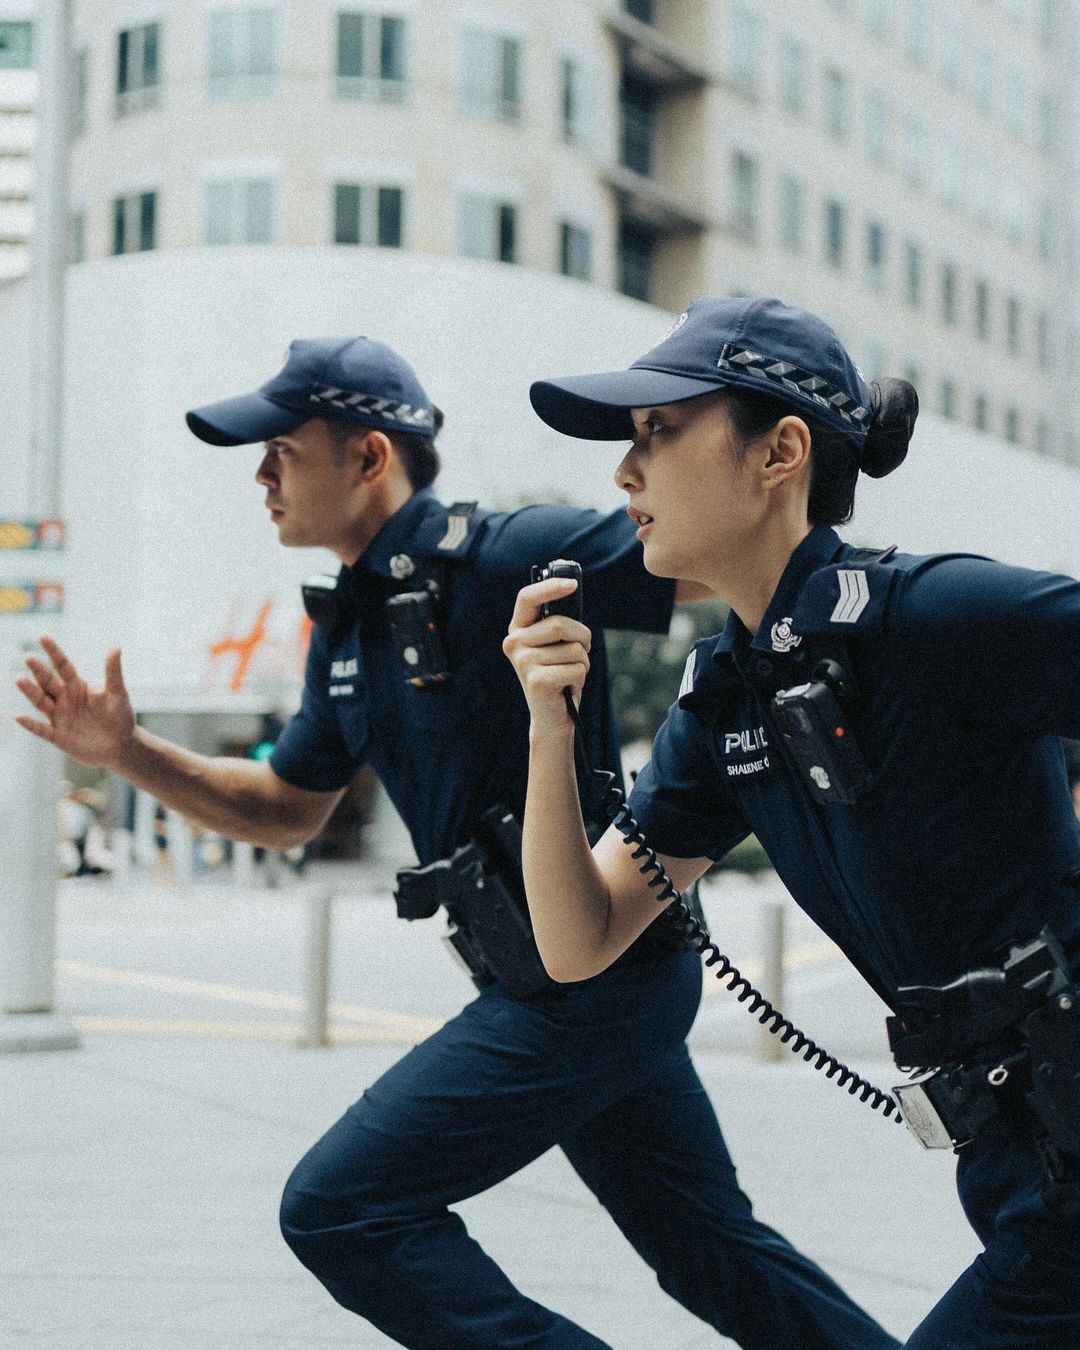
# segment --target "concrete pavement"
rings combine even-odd
[[[0,1347],[48,1346],[48,1350],[323,1350],[391,1344],[338,1307],[296,1262],[277,1234],[276,1210],[281,1186],[297,1157],[406,1046],[460,1006],[470,990],[441,949],[436,924],[404,925],[394,919],[382,870],[351,871],[335,911],[333,1047],[321,1051],[297,1048],[304,907],[300,893],[196,887],[183,894],[161,884],[66,883],[60,910],[59,1010],[74,1018],[84,1034],[79,1051],[0,1056],[0,1178],[7,1201],[0,1212]],[[770,1066],[752,1059],[753,1021],[722,991],[705,999],[693,1039],[698,1068],[717,1107],[741,1177],[760,1215],[812,1254],[899,1337],[905,1335],[977,1250],[953,1191],[951,1155],[924,1154],[910,1137],[794,1059]],[[460,1209],[470,1229],[524,1291],[580,1322],[619,1350],[689,1350],[726,1343],[667,1297],[556,1151]],[[793,965],[786,1005],[811,1034],[885,1085],[893,1080],[881,1053],[880,1006],[800,915],[789,926]],[[710,924],[734,958],[754,957],[758,910],[771,888],[735,878],[714,889],[705,901]]]

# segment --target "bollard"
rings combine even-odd
[[[237,888],[248,890],[254,888],[255,880],[254,845],[240,841],[234,841],[232,848],[232,879]]]
[[[324,886],[310,888],[307,895],[307,937],[305,959],[305,1014],[299,1045],[311,1048],[325,1047],[329,1042],[327,1027],[330,973],[331,920],[334,891]]]
[[[784,918],[786,906],[783,901],[769,900],[764,903],[762,909],[762,940],[763,970],[760,986],[761,990],[776,1008],[783,1008],[784,984]],[[765,1062],[777,1062],[785,1056],[784,1047],[779,1037],[771,1033],[765,1025],[759,1024],[756,1032],[757,1042],[756,1049],[758,1058]]]

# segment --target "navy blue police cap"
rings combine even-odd
[[[188,426],[197,437],[213,445],[237,445],[266,441],[287,434],[312,417],[338,418],[386,431],[414,433],[433,438],[437,431],[435,409],[410,365],[389,347],[365,337],[345,339],[297,339],[290,344],[287,360],[281,371],[255,392],[200,407],[185,414]]]
[[[792,406],[792,411],[809,415],[862,441],[871,422],[870,391],[835,332],[816,315],[771,298],[698,298],[678,317],[666,337],[624,371],[533,382],[529,392],[534,410],[547,424],[566,435],[595,440],[624,440],[635,434],[629,409],[656,407],[689,399],[727,387],[745,388],[775,397]]]

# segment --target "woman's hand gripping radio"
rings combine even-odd
[[[571,732],[570,710],[579,702],[589,667],[590,631],[581,623],[581,569],[578,563],[560,559],[532,570],[532,584],[520,591],[509,633],[502,646],[514,666],[526,698],[535,730]]]

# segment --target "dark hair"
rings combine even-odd
[[[918,411],[918,396],[913,386],[905,381],[890,378],[871,382],[871,423],[865,438],[847,434],[781,398],[740,388],[728,388],[724,401],[735,433],[738,453],[742,453],[786,415],[798,415],[806,422],[811,434],[811,464],[808,515],[812,525],[838,525],[847,522],[853,513],[855,488],[860,469],[875,479],[891,472],[904,460]]]
[[[432,485],[440,469],[440,458],[434,442],[434,436],[394,430],[385,433],[398,454],[413,489],[417,491]],[[326,420],[336,459],[343,463],[346,443],[351,436],[372,429],[345,418],[328,418]],[[433,407],[435,434],[441,429],[445,419],[441,409]]]

